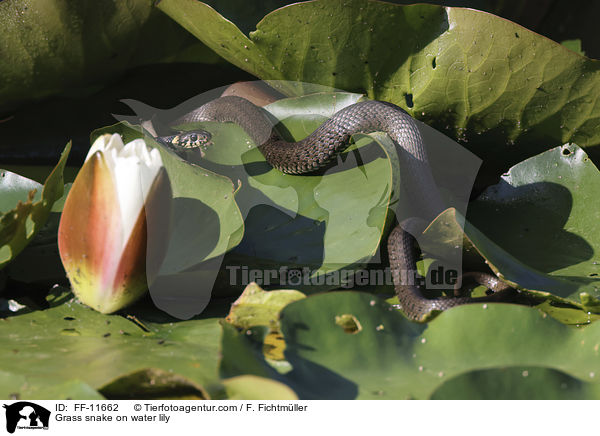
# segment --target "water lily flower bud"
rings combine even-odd
[[[147,291],[148,285],[158,270],[167,247],[171,199],[171,186],[158,150],[148,148],[142,139],[137,139],[125,145],[118,134],[99,136],[93,144],[65,202],[58,231],[58,241],[60,256],[75,294],[85,304],[103,313],[112,313],[136,301]]]

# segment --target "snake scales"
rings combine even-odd
[[[209,121],[236,123],[245,130],[258,146],[268,163],[282,172],[290,174],[300,174],[312,172],[326,165],[348,146],[352,135],[358,133],[386,132],[398,147],[402,163],[402,177],[409,182],[411,199],[420,203],[427,216],[433,218],[444,209],[437,189],[419,130],[411,116],[394,104],[378,101],[365,101],[356,103],[339,111],[303,140],[293,143],[284,142],[273,132],[271,124],[261,108],[240,97],[226,96],[209,102],[176,120],[172,125]],[[424,298],[420,286],[406,278],[415,276],[420,253],[414,237],[399,224],[392,231],[388,239],[389,261],[395,288],[401,308],[407,317],[415,321],[422,322],[430,318],[432,314],[460,305],[478,302],[497,301],[502,297],[501,292],[509,287],[491,274],[474,273],[476,281],[496,292],[489,296],[476,298],[466,297],[452,297]],[[173,148],[192,148],[206,143],[211,135],[204,131],[194,131],[186,133],[158,138],[160,142]]]

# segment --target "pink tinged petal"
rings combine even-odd
[[[142,209],[131,231],[131,235],[124,248],[114,279],[113,287],[118,290],[116,299],[106,306],[113,312],[136,301],[145,293],[148,287],[147,283],[156,275],[167,249],[168,242],[172,192],[170,182],[165,169],[161,167],[149,190],[145,205]]]
[[[146,257],[147,235],[147,226],[146,217],[143,208],[142,208],[130,234],[130,238],[125,245],[122,252],[117,255],[120,256],[119,261],[112,277],[112,281],[111,286],[112,292],[105,297],[103,303],[101,312],[106,313],[111,313],[131,304],[144,295],[148,287],[146,279]]]
[[[106,311],[105,302],[114,299],[114,277],[121,253],[123,231],[115,187],[109,170],[102,154],[98,151],[86,161],[77,177],[65,202],[60,223],[58,237],[60,256],[75,293],[84,303],[102,312]]]

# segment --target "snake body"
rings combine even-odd
[[[401,162],[403,182],[408,181],[411,198],[420,203],[428,220],[432,219],[443,210],[443,203],[438,192],[419,130],[413,118],[401,108],[390,103],[378,101],[365,101],[352,104],[337,112],[305,139],[291,143],[281,140],[273,131],[271,123],[264,113],[263,109],[240,97],[226,96],[209,102],[175,121],[173,125],[205,121],[232,122],[243,128],[255,142],[269,164],[284,173],[293,174],[309,173],[325,166],[348,146],[352,135],[359,133],[386,132],[397,145]],[[421,287],[407,278],[416,276],[416,264],[420,254],[415,238],[399,224],[392,231],[388,239],[388,249],[391,272],[400,307],[407,317],[418,322],[426,321],[435,313],[463,304],[498,300],[498,294],[480,298],[456,297],[424,298]],[[485,274],[476,280],[496,292],[508,287],[495,277]]]

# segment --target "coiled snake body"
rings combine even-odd
[[[352,135],[358,133],[386,132],[397,145],[402,163],[402,177],[409,182],[411,198],[419,202],[430,220],[443,210],[443,205],[434,181],[427,156],[419,130],[411,116],[400,108],[390,103],[375,101],[358,102],[337,112],[305,139],[292,143],[281,140],[272,130],[272,126],[262,109],[241,97],[227,96],[212,101],[174,121],[173,125],[205,121],[232,122],[241,126],[255,142],[269,164],[285,173],[300,174],[312,172],[326,165],[348,146]],[[432,314],[462,304],[498,300],[498,294],[480,298],[456,297],[424,298],[420,286],[407,279],[415,276],[417,268],[416,264],[420,254],[414,237],[399,224],[392,231],[388,239],[389,261],[395,288],[401,309],[409,319],[421,322],[430,318]],[[191,139],[206,138],[206,131],[197,131],[157,139],[165,145],[176,147],[177,143],[191,144],[190,135],[194,135]],[[496,292],[506,289],[506,285],[493,276],[482,273],[476,280]]]

